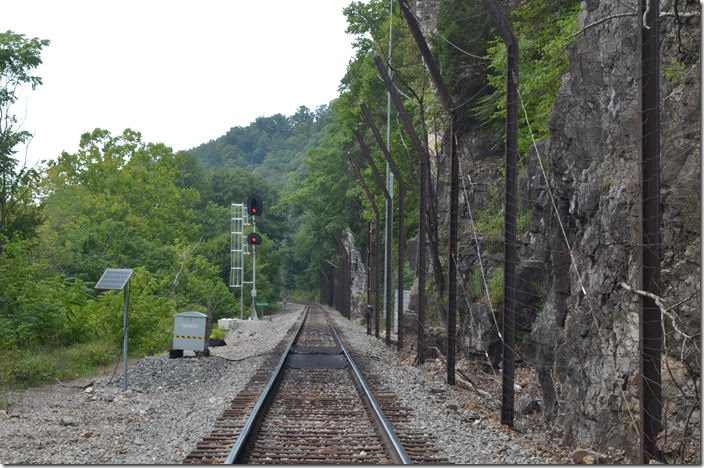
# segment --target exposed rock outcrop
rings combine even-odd
[[[637,449],[639,334],[639,298],[621,284],[638,287],[640,185],[639,31],[637,13],[621,0],[588,0],[581,5],[580,28],[587,27],[569,48],[570,65],[551,113],[549,139],[541,142],[527,155],[526,169],[519,179],[521,210],[531,212],[519,249],[518,350],[524,364],[535,367],[543,393],[543,417],[560,429],[566,442],[625,449],[633,458]],[[698,51],[699,19],[691,5],[677,26],[671,1],[661,2],[662,65],[661,98],[662,295],[673,316],[663,316],[666,336],[662,370],[664,415],[667,422],[660,445],[667,461],[695,461],[700,455],[700,440],[686,435],[699,433],[697,388],[701,388],[698,343],[700,331],[701,292],[699,288],[700,256],[700,88],[698,59],[690,53]],[[460,195],[459,274],[466,287],[457,287],[461,319],[459,344],[464,354],[486,354],[497,364],[501,349],[497,328],[501,323],[501,310],[492,310],[481,295],[468,292],[474,271],[478,270],[478,244],[487,278],[491,276],[503,261],[502,251],[473,229],[465,200],[475,212],[489,206],[490,182],[498,179],[501,158],[491,157],[492,136],[475,127],[461,137],[460,152],[467,190]],[[417,2],[425,33],[434,28],[429,1]],[[438,187],[439,214],[447,213],[446,187]],[[545,176],[538,162],[538,152],[545,165]]]

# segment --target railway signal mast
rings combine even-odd
[[[261,236],[256,233],[256,216],[261,215],[263,207],[261,199],[258,196],[254,195],[249,197],[247,204],[247,212],[252,218],[253,231],[247,237],[247,243],[252,246],[253,265],[252,270],[252,299],[251,320],[256,320],[258,319],[256,311],[256,246],[261,244],[262,240]]]

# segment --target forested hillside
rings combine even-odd
[[[309,148],[316,145],[320,140],[322,128],[325,127],[327,107],[323,105],[313,112],[304,106],[299,107],[296,113],[288,117],[280,114],[268,117],[260,117],[246,127],[233,127],[223,136],[189,150],[205,168],[240,168],[263,177],[273,185],[279,187],[286,186],[289,181],[288,175],[299,168],[302,155]]]

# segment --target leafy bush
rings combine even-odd
[[[211,339],[217,339],[224,340],[225,338],[225,334],[224,330],[218,327],[216,327],[212,329],[210,336]]]

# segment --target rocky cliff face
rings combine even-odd
[[[365,316],[366,302],[367,281],[366,270],[366,263],[362,254],[355,246],[355,241],[353,232],[346,227],[342,241],[345,247],[351,256],[351,276],[352,280],[351,289],[351,319],[359,321],[363,321]]]
[[[639,66],[637,17],[632,16],[613,20],[586,30],[570,49],[570,68],[552,111],[550,139],[542,146],[548,165],[548,182],[572,252],[568,250],[556,213],[546,196],[545,181],[534,165],[528,165],[527,198],[538,201],[531,214],[531,226],[546,226],[525,237],[521,253],[524,276],[530,276],[531,265],[545,263],[546,302],[537,315],[524,349],[540,372],[548,418],[554,416],[566,439],[591,443],[601,447],[638,447],[634,423],[638,418],[637,393],[639,298],[622,287],[622,283],[638,287],[639,231],[640,119],[638,70]],[[663,297],[669,306],[685,301],[673,309],[678,327],[691,337],[699,332],[699,200],[699,89],[695,65],[681,69],[679,77],[661,80],[662,112],[662,163]],[[694,381],[681,372],[682,364],[691,370],[691,377],[698,378],[700,365],[694,345],[667,323],[663,379],[667,394],[675,383],[683,388],[680,404],[693,405],[696,400]],[[586,1],[580,18],[581,28],[608,17],[624,13],[624,4],[616,1]],[[674,60],[679,62],[674,20],[664,17],[661,26],[662,40],[661,58],[664,68]],[[679,380],[669,374],[680,372]],[[677,415],[686,419],[686,410]]]
[[[519,349],[524,364],[536,369],[543,392],[544,418],[557,426],[567,442],[625,449],[632,455],[637,448],[639,298],[621,284],[638,287],[640,133],[638,32],[637,3],[618,0],[588,0],[582,4],[579,35],[569,49],[570,65],[551,113],[551,135],[529,154],[519,182],[523,210],[531,211],[526,230],[520,237]],[[699,440],[686,434],[698,434],[700,373],[699,348],[701,298],[699,286],[700,258],[700,89],[698,56],[686,55],[686,49],[698,51],[699,19],[691,5],[677,25],[671,1],[661,2],[662,24],[661,138],[662,254],[662,294],[670,315],[664,316],[666,340],[663,361],[663,406],[667,424],[659,444],[669,461],[699,457]],[[469,284],[480,252],[487,277],[501,265],[503,254],[470,226],[468,208],[477,211],[489,206],[489,182],[496,179],[501,161],[480,148],[490,148],[492,136],[475,128],[462,138],[461,152],[467,190],[460,198],[460,280]],[[484,299],[473,300],[465,288],[458,288],[462,336],[459,341],[465,353],[488,353],[495,361],[501,349],[497,331],[501,310],[492,310]],[[432,30],[432,2],[423,1],[421,18]],[[545,165],[545,174],[538,163],[538,152]]]

